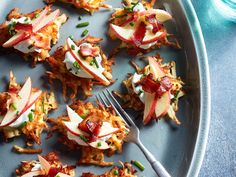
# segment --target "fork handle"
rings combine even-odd
[[[140,140],[139,139],[136,143],[141,150],[145,156],[146,158],[149,162],[156,173],[159,177],[171,177],[171,176],[160,162],[156,160],[156,159],[150,151],[144,146]]]

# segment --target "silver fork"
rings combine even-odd
[[[130,117],[124,110],[108,89],[104,89],[107,91],[102,91],[103,95],[99,94],[96,97],[98,101],[99,101],[107,107],[110,105],[111,105],[117,114],[123,119],[130,131],[125,140],[126,141],[135,143],[141,150],[149,162],[156,173],[159,177],[171,177],[171,176],[159,161],[157,161],[153,154],[144,146],[140,140],[139,136],[139,132],[140,133],[138,128]],[[123,115],[123,116],[121,115],[122,113]]]

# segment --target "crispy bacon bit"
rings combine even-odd
[[[81,55],[85,57],[90,56],[94,57],[99,55],[100,52],[99,47],[94,47],[86,45],[81,45],[80,47],[80,51]]]
[[[166,76],[162,78],[159,82],[154,80],[153,76],[151,73],[149,74],[140,81],[140,85],[141,84],[144,91],[150,93],[155,93],[159,95],[157,96],[161,96],[164,93],[168,91],[172,88],[172,85],[169,78]]]
[[[135,33],[134,31],[133,41],[136,46],[140,46],[141,45],[146,32],[146,26],[144,22],[141,22],[137,27]]]
[[[14,26],[15,30],[20,31],[30,32],[31,33],[33,29],[33,28],[32,24],[27,24],[19,23],[20,22],[16,23],[15,28]]]
[[[154,34],[163,28],[163,24],[159,23],[156,18],[155,15],[156,14],[152,14],[148,16],[146,16],[146,19],[153,27],[152,31]]]

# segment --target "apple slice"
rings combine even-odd
[[[40,12],[38,17],[32,20],[30,24],[32,24],[33,28],[35,28],[39,23],[47,14],[50,10],[51,9],[50,6],[46,6],[43,11]]]
[[[110,24],[110,27],[111,29],[119,39],[125,42],[129,42],[128,43],[132,42],[132,38],[135,31],[135,29],[130,27],[131,28],[126,28],[122,27],[112,24]]]
[[[71,122],[76,122],[81,123],[83,120],[76,112],[67,105],[66,107],[68,115],[68,117],[69,117]]]
[[[169,109],[170,105],[170,94],[169,92],[165,92],[160,98],[158,98],[155,108],[155,114],[156,118],[158,118],[165,115]]]
[[[76,136],[84,135],[85,136],[90,136],[85,132],[83,131],[78,128],[78,123],[76,122],[67,122],[65,121],[63,122],[69,132]]]
[[[89,143],[89,145],[97,149],[103,149],[101,150],[108,149],[111,147],[103,140],[99,139],[93,142]]]
[[[143,122],[145,126],[149,121],[150,121],[153,116],[154,115],[157,102],[158,96],[157,98],[156,94],[152,94],[147,92],[144,92],[144,102],[145,106],[144,111]]]
[[[68,139],[71,140],[75,141],[76,143],[82,146],[90,146],[86,143],[88,142],[84,142],[86,141],[82,140],[80,136],[77,136],[73,134],[68,131],[67,134]]]
[[[164,31],[159,31],[154,34],[153,34],[151,30],[146,30],[146,32],[142,42],[142,46],[143,45],[155,42],[160,39],[164,37],[166,34],[166,32]]]
[[[57,174],[55,177],[71,177],[71,176],[60,172],[58,173]]]
[[[33,93],[32,92],[28,103],[23,112],[27,111],[31,106],[35,103],[42,93],[42,92],[43,91],[39,90],[37,91]]]
[[[110,84],[110,81],[108,80],[107,79],[100,71],[100,70],[92,66],[85,60],[81,59],[80,55],[78,53],[79,47],[77,47],[77,46],[69,37],[67,40],[68,49],[69,47],[70,51],[70,52],[72,55],[76,60],[81,67],[87,72],[94,77],[94,78],[102,83],[107,86],[108,85]],[[71,46],[74,46],[75,48],[73,51],[71,48]]]
[[[58,9],[54,11],[40,20],[37,25],[33,28],[33,32],[36,32],[45,27],[48,25],[50,25],[60,14],[60,10]]]
[[[156,18],[159,22],[163,23],[167,21],[172,19],[172,17],[167,11],[159,9],[150,9],[152,10],[148,10],[148,14],[149,13],[155,14]]]
[[[31,171],[21,176],[22,177],[33,177],[41,175],[44,175],[44,172],[40,170],[34,170],[36,171]]]
[[[161,78],[165,76],[165,73],[164,72],[158,63],[154,58],[155,57],[148,57],[149,64],[150,68],[150,72],[152,73],[155,80],[158,80],[156,79]]]
[[[42,156],[38,155],[38,159],[41,165],[41,168],[44,172],[45,170],[46,175],[48,173],[51,167],[50,163],[44,158]]]
[[[100,138],[107,136],[111,134],[113,134],[119,131],[121,129],[112,127],[112,125],[111,124],[107,122],[103,122],[102,126],[100,130],[100,132],[98,136]]]
[[[25,83],[21,89],[18,93],[19,98],[17,98],[15,102],[17,110],[9,109],[5,116],[4,117],[0,125],[0,128],[4,127],[9,125],[19,118],[25,110],[25,108],[29,102],[32,89],[32,83],[30,78],[28,78]]]
[[[24,40],[28,38],[30,35],[24,32],[20,32],[10,38],[9,40],[5,42],[2,46],[6,48],[11,47]]]

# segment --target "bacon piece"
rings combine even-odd
[[[81,45],[80,48],[80,52],[82,55],[83,56],[88,57],[86,56],[90,56],[94,57],[98,55],[99,55],[100,51],[98,47],[93,47],[86,45]]]
[[[134,43],[136,46],[140,46],[145,35],[146,31],[146,26],[144,22],[141,22],[137,27],[133,35],[133,39],[132,37]]]
[[[161,81],[155,81],[152,74],[150,74],[148,75],[141,80],[140,83],[141,84],[144,91],[150,93],[156,93],[159,97],[163,94],[168,91],[172,88],[172,85],[169,78],[166,76],[161,79]]]

